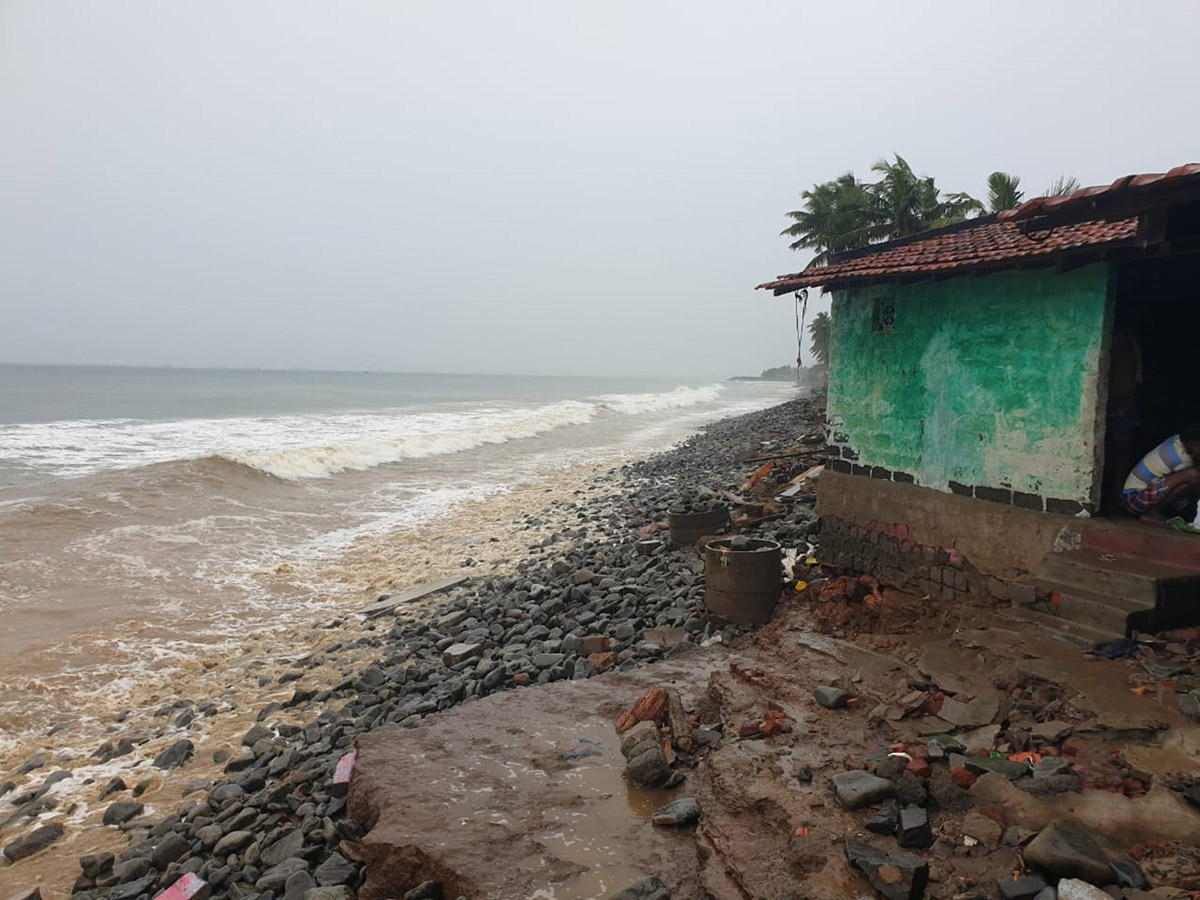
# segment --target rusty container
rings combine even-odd
[[[730,523],[730,513],[728,507],[720,506],[709,511],[697,513],[668,513],[668,523],[672,543],[677,546],[691,546],[702,536],[715,534],[727,528]]]
[[[747,549],[730,550],[731,539],[719,539],[709,543],[705,551],[706,609],[711,617],[737,625],[760,625],[769,622],[782,591],[781,545],[777,542],[763,539],[750,539]]]

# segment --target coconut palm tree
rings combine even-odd
[[[987,206],[988,212],[993,213],[1016,208],[1021,204],[1024,194],[1019,188],[1020,177],[1000,171],[989,174],[987,181],[988,193]]]
[[[813,356],[817,359],[820,364],[827,365],[829,361],[829,356],[832,326],[831,316],[825,312],[820,312],[812,321],[808,327],[811,340],[811,348]]]
[[[1060,175],[1050,186],[1046,191],[1043,196],[1064,196],[1075,192],[1080,189],[1081,185],[1077,178],[1073,176],[1066,176]]]
[[[881,177],[869,190],[879,204],[873,237],[878,240],[889,240],[914,234],[927,230],[944,215],[945,210],[933,177],[918,176],[904,158],[896,154],[892,162],[880,158],[871,168]]]
[[[873,198],[853,174],[848,172],[834,180],[817,185],[801,194],[805,207],[785,214],[795,222],[780,234],[797,239],[790,244],[792,250],[815,249],[814,265],[824,265],[832,254],[864,246],[872,240],[872,229],[875,219]]]

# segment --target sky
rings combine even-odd
[[[989,171],[1013,171],[1034,195],[1063,173],[1090,185],[1200,159],[1200,120],[1186,104],[1200,81],[1200,4],[1172,2],[851,2],[844,0],[728,2],[483,0],[255,0],[0,0],[0,362],[67,363],[594,375],[734,375],[788,363],[797,355],[792,299],[754,291],[754,285],[807,264],[779,234],[803,189],[896,152],[944,188],[982,194]],[[809,316],[829,302],[814,294]]]

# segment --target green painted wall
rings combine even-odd
[[[834,296],[828,407],[833,434],[859,455],[858,463],[910,473],[920,485],[948,491],[950,482],[1010,489],[1084,503],[1093,499],[1096,476],[1096,432],[1102,351],[1110,310],[1108,264],[1099,263],[1062,274],[1050,269],[999,272],[985,276],[838,291]],[[895,325],[889,333],[873,331],[878,297],[895,304]]]

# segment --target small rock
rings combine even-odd
[[[355,900],[355,896],[354,892],[350,887],[343,885],[337,886],[323,886],[310,889],[304,896],[304,900]]]
[[[1061,878],[1081,878],[1092,884],[1105,885],[1112,883],[1114,879],[1108,858],[1095,838],[1082,826],[1069,819],[1055,819],[1025,848],[1024,857],[1025,861]]]
[[[120,883],[132,882],[142,878],[150,872],[151,864],[149,859],[142,857],[137,857],[116,862],[113,867],[113,877]]]
[[[50,762],[52,758],[50,753],[46,752],[39,752],[28,759],[16,769],[16,775],[23,775],[35,770],[43,767]]]
[[[1137,863],[1132,860],[1121,860],[1110,863],[1118,886],[1123,888],[1142,889],[1148,886],[1145,877]]]
[[[294,828],[286,832],[275,841],[262,850],[261,857],[264,865],[268,867],[276,865],[288,858],[298,855],[304,846],[304,833],[299,829]]]
[[[638,880],[609,896],[608,900],[670,900],[670,895],[665,885],[656,877],[647,877]]]
[[[222,837],[216,844],[213,850],[213,855],[218,858],[222,858],[232,853],[238,852],[251,844],[255,838],[255,833],[244,830],[235,830]]]
[[[1073,767],[1072,762],[1062,757],[1045,757],[1031,767],[1034,780],[1040,780],[1068,773]]]
[[[416,887],[406,892],[403,896],[402,900],[443,900],[443,887],[441,883],[436,881],[424,881]]]
[[[878,849],[867,843],[848,839],[845,843],[845,853],[852,866],[861,870],[876,890],[887,900],[921,900],[924,896],[929,877],[929,867],[927,862],[912,854],[903,852],[889,853]]]
[[[104,825],[119,825],[141,814],[144,808],[142,803],[135,801],[115,801],[106,808],[102,821]]]
[[[50,846],[63,836],[64,828],[62,824],[56,823],[35,829],[20,837],[4,846],[3,855],[12,863],[33,855]]]
[[[316,887],[315,883],[307,871],[297,871],[290,875],[285,882],[283,900],[302,900],[310,891]]]
[[[819,686],[814,691],[814,698],[820,706],[830,709],[839,709],[845,707],[850,700],[854,698],[855,694],[842,689],[830,686]]]
[[[1191,691],[1191,692],[1181,695],[1178,702],[1181,712],[1195,721],[1200,722],[1200,691]]]
[[[1111,896],[1104,891],[1090,883],[1079,879],[1071,878],[1065,878],[1060,880],[1057,886],[1057,900],[1111,900]]]
[[[900,817],[900,809],[898,803],[894,800],[886,800],[879,809],[864,823],[864,827],[873,833],[885,836],[894,835],[899,825]]]
[[[451,667],[461,662],[481,655],[484,646],[479,643],[454,643],[443,651],[443,662],[447,667]]]
[[[1031,730],[1031,737],[1037,742],[1041,744],[1056,743],[1069,735],[1074,727],[1069,723],[1058,721],[1036,723]]]
[[[963,834],[974,838],[990,850],[994,850],[998,847],[1003,835],[1003,827],[992,819],[977,812],[971,812],[964,817],[962,829]]]
[[[989,725],[998,714],[1000,702],[997,696],[976,698],[968,703],[963,703],[952,698],[946,698],[938,714],[940,718],[960,728],[977,728]]]
[[[308,868],[308,862],[302,858],[292,857],[266,870],[263,874],[254,884],[255,888],[260,891],[275,891],[285,887],[287,880],[297,872],[306,872]]]
[[[84,875],[94,879],[111,868],[115,860],[114,854],[110,852],[103,852],[84,856],[80,858],[80,865]]]
[[[927,848],[933,844],[933,836],[927,813],[924,809],[917,807],[910,807],[901,811],[898,833],[898,844],[904,848]]]
[[[1001,758],[968,756],[964,757],[966,769],[982,774],[990,772],[996,772],[1014,781],[1028,774],[1030,770],[1028,765]]]
[[[336,886],[350,883],[358,874],[358,868],[338,853],[332,853],[315,871],[316,883],[321,886]]]
[[[1023,900],[1039,895],[1047,886],[1045,881],[1041,877],[1031,874],[1027,874],[1014,879],[1010,876],[998,878],[997,883],[999,891],[1004,900]]]
[[[194,753],[194,746],[192,741],[184,739],[172,744],[157,755],[153,761],[152,765],[157,768],[164,769],[169,769],[185,765]]]
[[[700,818],[701,808],[698,802],[692,798],[680,798],[654,811],[651,817],[653,824],[665,826],[685,826],[693,824]]]
[[[164,870],[172,863],[182,858],[190,849],[188,842],[180,835],[174,832],[170,832],[164,836],[155,849],[152,857],[155,866],[160,870]]]
[[[157,881],[157,877],[153,872],[136,881],[123,882],[118,886],[112,889],[108,896],[109,900],[131,900],[149,891]]]
[[[835,794],[840,805],[847,810],[856,810],[879,802],[891,796],[896,788],[890,780],[876,776],[861,770],[853,770],[833,775]]]
[[[1200,784],[1189,787],[1182,792],[1183,799],[1194,807],[1200,810]]]

